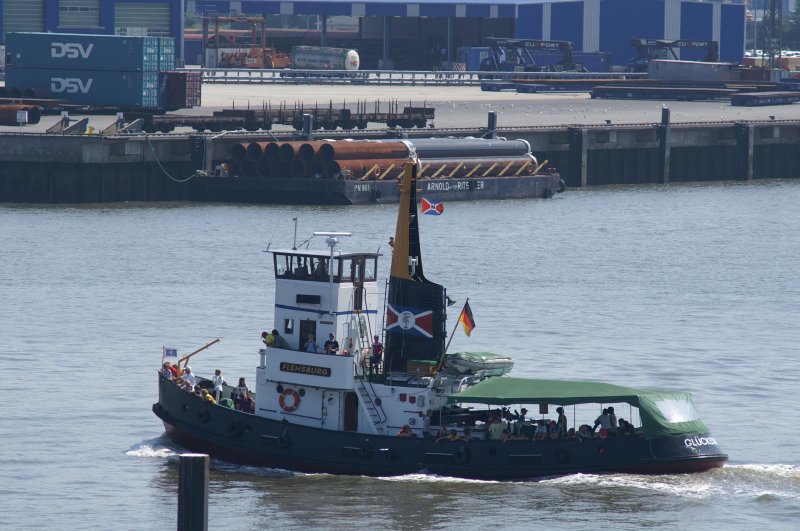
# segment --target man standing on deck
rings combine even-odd
[[[339,348],[339,344],[336,340],[334,334],[330,332],[329,339],[325,342],[324,347],[326,354],[333,355],[338,354]]]

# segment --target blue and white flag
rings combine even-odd
[[[178,358],[177,349],[172,348],[162,347],[162,363],[169,358]]]

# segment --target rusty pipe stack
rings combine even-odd
[[[476,138],[433,138],[414,140],[371,140],[256,142],[233,144],[230,149],[231,163],[241,177],[270,178],[375,180],[397,179],[403,171],[404,163],[417,157],[420,165],[419,178],[424,179],[515,177],[533,175],[538,171],[536,158],[530,153],[530,145],[524,140],[482,139]]]

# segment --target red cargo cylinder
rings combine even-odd
[[[231,146],[230,151],[230,155],[233,160],[238,162],[246,159],[246,151],[248,144],[235,144]]]
[[[28,124],[35,124],[39,123],[41,116],[41,112],[38,106],[14,104],[9,104],[7,105],[0,105],[0,125],[18,125],[17,118],[17,111],[28,111]]]
[[[393,159],[406,158],[410,156],[409,149],[407,145],[402,142],[381,142],[359,141],[341,141],[337,142],[326,142],[321,145],[318,150],[319,157],[325,161],[338,160],[379,159]]]
[[[257,161],[261,158],[263,151],[266,147],[268,143],[266,142],[252,142],[247,145],[246,152],[247,158],[252,161]]]
[[[288,163],[291,162],[295,155],[296,143],[294,142],[286,142],[279,145],[278,159],[282,162]]]
[[[276,162],[279,157],[279,144],[275,142],[269,142],[263,150],[262,156],[266,159],[271,162]]]
[[[309,141],[301,144],[297,150],[297,155],[301,160],[305,161],[309,161],[313,160],[319,149],[326,142],[322,141]]]

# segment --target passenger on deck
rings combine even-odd
[[[318,346],[316,342],[313,334],[308,334],[308,338],[304,346],[304,350],[308,352],[312,352],[316,353],[318,350]]]
[[[291,348],[287,341],[281,336],[279,334],[277,330],[273,329],[271,333],[274,338],[274,347],[284,349],[291,350]]]
[[[604,429],[607,433],[610,428],[610,419],[608,414],[608,410],[606,407],[602,410],[602,414],[595,419],[594,424],[592,428],[592,432],[593,434],[599,425],[601,429]]]
[[[624,418],[620,418],[618,422],[618,433],[622,435],[632,435],[635,433],[633,425],[629,422],[627,422]]]
[[[537,425],[534,436],[534,440],[543,440],[547,438],[548,434],[548,428],[545,419],[537,419]]]
[[[262,338],[262,342],[266,345],[264,346],[270,347],[274,345],[274,343],[275,339],[273,335],[265,331],[263,331],[261,336]]]
[[[193,391],[195,395],[199,397],[203,397],[203,391],[206,391],[198,385],[196,385],[193,387]]]
[[[255,405],[252,399],[249,390],[244,393],[244,394],[240,401],[239,401],[237,409],[243,412],[250,413],[254,413],[255,409]]]
[[[410,426],[408,425],[404,425],[398,433],[397,436],[400,437],[407,437],[409,438],[414,436],[414,434]]]
[[[244,377],[240,377],[237,387],[233,390],[233,399],[235,404],[239,409],[239,403],[249,391],[249,389],[246,384]]]
[[[470,441],[472,437],[471,430],[472,429],[468,426],[467,425],[464,429],[463,438],[464,441]]]
[[[431,435],[430,431],[432,419],[432,410],[427,410],[425,415],[423,418],[423,426],[422,435],[427,438]]]
[[[556,431],[561,438],[566,434],[567,430],[567,418],[564,412],[562,407],[559,407],[555,410],[558,414],[557,425],[557,429]]]
[[[182,378],[183,378],[193,389],[196,384],[196,378],[192,372],[190,366],[185,366]]]
[[[448,433],[445,427],[441,426],[437,434],[436,443],[440,443],[448,439]]]
[[[608,409],[609,424],[609,428],[606,430],[610,432],[615,432],[618,426],[618,422],[613,406],[609,406]]]
[[[382,343],[381,343],[378,335],[374,335],[374,339],[373,343],[371,347],[370,364],[370,371],[372,372],[374,367],[375,372],[377,372],[380,365],[382,359],[382,355],[384,348]]]
[[[225,383],[224,378],[222,374],[220,369],[216,369],[215,374],[212,378],[212,382],[214,391],[214,398],[218,403],[222,395],[223,390],[223,386]]]
[[[324,345],[324,349],[326,354],[334,355],[338,354],[339,350],[339,345],[338,341],[336,341],[334,333],[330,333],[329,338]]]
[[[205,389],[201,389],[201,395],[203,399],[215,405],[217,404],[217,402],[213,396]]]
[[[164,363],[160,372],[161,376],[169,380],[173,380],[173,373],[170,368],[171,366],[170,362],[166,361]]]
[[[494,440],[502,440],[504,427],[503,422],[497,417],[493,417],[490,421],[488,427],[488,431],[489,439]]]
[[[173,375],[173,379],[176,379],[181,378],[182,374],[182,370],[181,372],[179,365],[170,365],[169,368]]]

